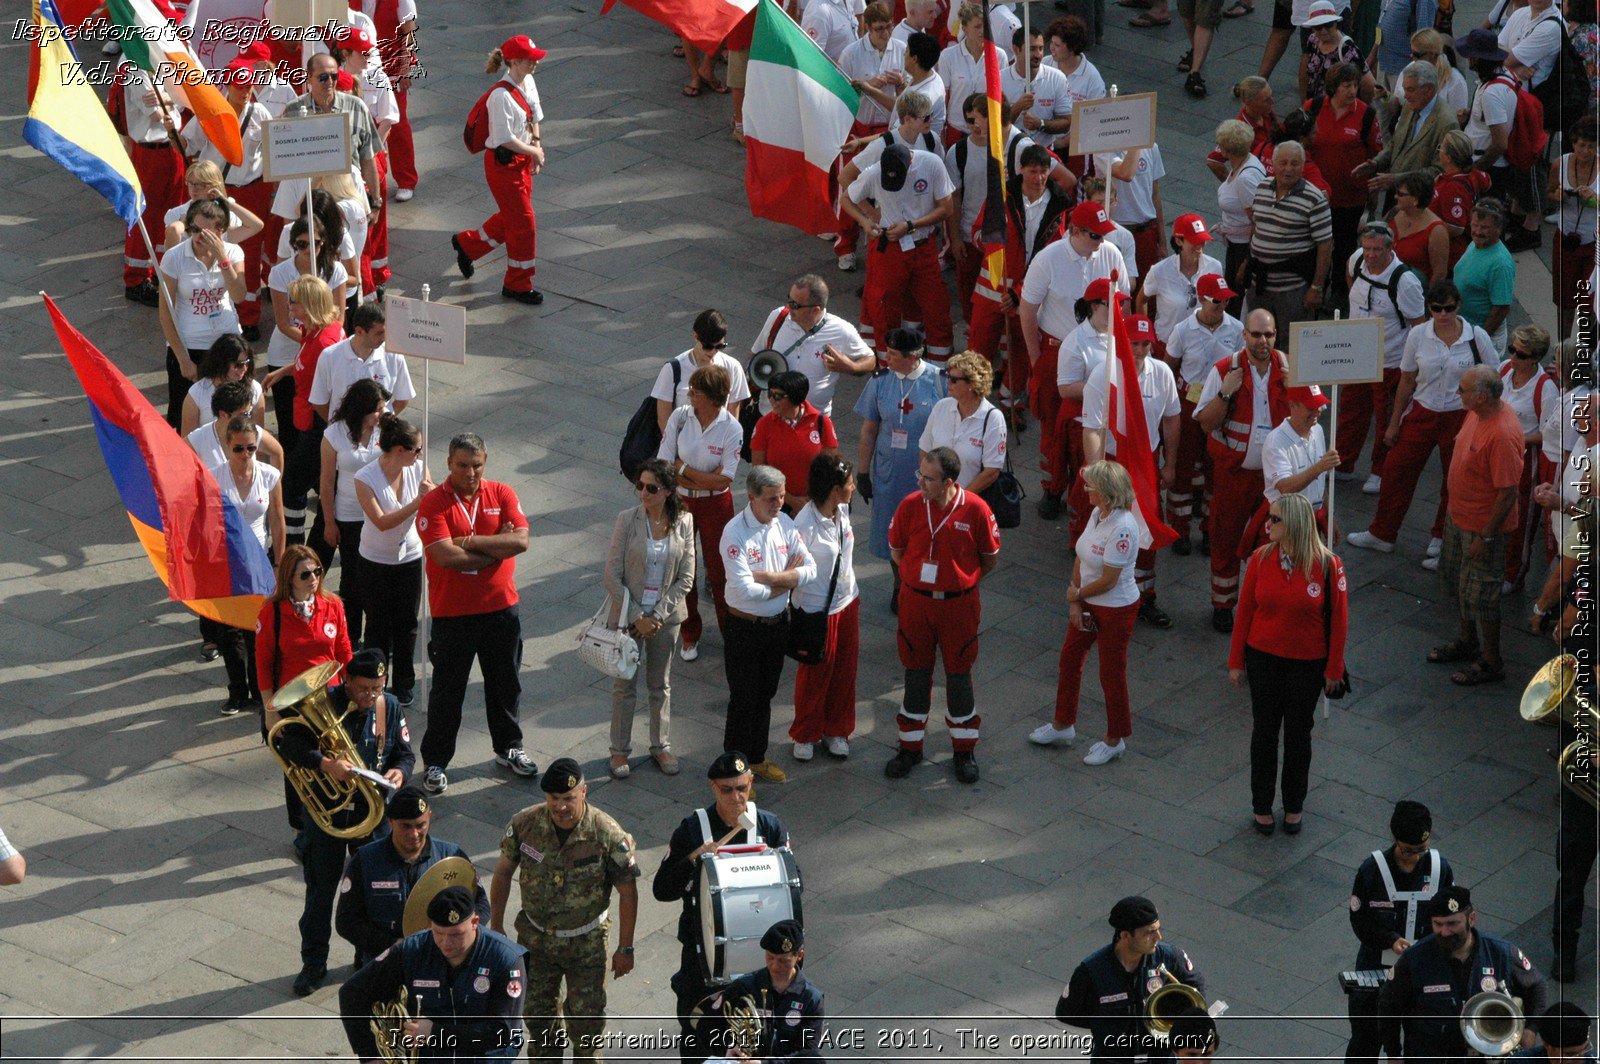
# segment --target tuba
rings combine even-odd
[[[418,1059],[418,1047],[403,1044],[404,1025],[414,1019],[408,1008],[408,990],[403,985],[394,1000],[386,1004],[380,1003],[373,1006],[370,1027],[375,1039],[380,1058],[387,1064],[411,1064]]]
[[[1167,981],[1147,997],[1143,1008],[1143,1020],[1150,1035],[1160,1044],[1166,1043],[1174,1020],[1180,1012],[1190,1007],[1207,1009],[1207,1001],[1200,991],[1180,981],[1162,964],[1157,970]]]
[[[1557,715],[1579,733],[1579,737],[1564,748],[1558,762],[1558,772],[1562,783],[1594,807],[1600,810],[1600,781],[1593,770],[1594,746],[1600,726],[1600,712],[1587,697],[1575,689],[1579,662],[1574,655],[1562,654],[1552,659],[1539,669],[1526,686],[1520,701],[1519,712],[1523,719],[1530,722],[1546,721]]]
[[[1505,992],[1505,982],[1499,983],[1499,989],[1481,992],[1468,1000],[1460,1016],[1460,1028],[1463,1038],[1474,1053],[1486,1057],[1497,1057],[1509,1055],[1518,1047],[1525,1023],[1524,1015],[1517,1000]]]
[[[309,815],[323,833],[339,839],[359,839],[371,833],[383,819],[385,802],[375,783],[356,776],[342,783],[316,770],[307,769],[288,761],[277,749],[276,741],[288,728],[308,729],[318,749],[327,757],[346,761],[359,768],[367,768],[344,730],[330,702],[326,686],[343,667],[335,661],[314,667],[294,678],[275,694],[271,707],[283,717],[269,732],[266,741]],[[369,813],[358,823],[344,829],[333,826],[334,815],[350,807],[359,797],[365,801]]]

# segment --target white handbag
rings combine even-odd
[[[581,629],[578,639],[578,655],[580,659],[604,675],[629,681],[635,676],[640,658],[639,648],[636,642],[620,624],[626,617],[630,600],[625,586],[618,628],[611,628],[608,623],[611,600],[609,596],[590,621]]]

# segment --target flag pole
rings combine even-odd
[[[135,220],[153,264],[154,280],[161,302],[165,303],[169,314],[176,326],[177,315],[171,301],[171,297],[162,279],[159,267],[160,261],[142,216]],[[177,357],[176,351],[173,357]]]
[[[1326,477],[1326,516],[1328,533],[1327,546],[1331,553],[1334,545],[1335,519],[1336,471],[1331,470],[1323,475]],[[1333,439],[1335,451],[1337,442],[1336,435],[1338,420],[1339,398],[1340,386],[1336,383],[1331,385],[1330,416],[1329,432]],[[1324,692],[1320,699],[1322,718],[1327,721],[1330,715],[1329,701]],[[1336,309],[1332,320],[1339,321],[1342,313]],[[1324,588],[1324,594],[1332,595],[1333,588]]]
[[[424,563],[422,576],[421,615],[421,629],[424,641],[420,675],[420,695],[423,705],[427,704],[429,685],[429,670],[430,656],[426,651],[430,622],[431,624],[427,580],[427,567]],[[429,435],[430,413],[431,358],[423,360],[424,378],[422,436],[424,474],[426,478]],[[422,284],[422,300],[426,303],[431,301],[431,284]]]

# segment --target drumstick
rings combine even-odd
[[[713,850],[719,849],[726,844],[741,831],[754,831],[756,827],[756,818],[750,815],[748,809],[738,817],[738,825],[714,845]]]

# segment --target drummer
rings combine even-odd
[[[704,1016],[699,1032],[713,1048],[731,1058],[735,1043],[722,1012],[726,1003],[748,998],[765,1021],[754,1046],[739,1046],[751,1060],[787,1060],[797,1058],[821,1058],[820,1048],[825,1038],[823,994],[800,973],[804,955],[804,935],[801,923],[789,918],[773,924],[759,940],[765,955],[765,967],[740,976],[705,999],[696,1009],[697,1016]]]
[[[334,925],[339,935],[356,947],[354,966],[357,970],[404,937],[404,914],[425,873],[446,859],[471,860],[459,845],[430,836],[432,801],[419,787],[407,785],[389,798],[385,810],[389,834],[358,849],[347,862],[339,889]],[[481,882],[474,887],[474,909],[484,923],[490,918],[490,902]],[[433,887],[422,884],[421,906],[446,883]]]
[[[654,878],[652,892],[657,902],[683,901],[677,936],[682,946],[679,970],[671,977],[682,1035],[678,1052],[683,1062],[698,1062],[707,1057],[691,1023],[694,1009],[710,992],[700,936],[701,921],[698,909],[700,857],[715,851],[722,840],[724,845],[764,844],[774,849],[788,847],[788,831],[776,815],[758,809],[754,836],[740,825],[740,818],[752,805],[753,777],[748,760],[739,751],[726,751],[710,764],[707,772],[715,802],[684,818],[671,837],[668,850]]]

